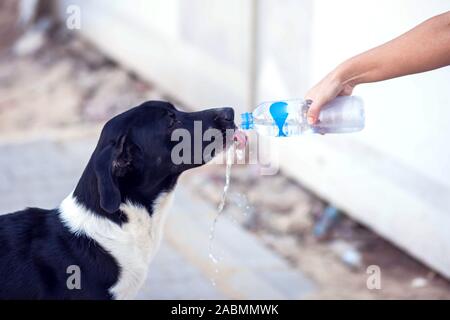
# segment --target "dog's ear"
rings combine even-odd
[[[97,186],[100,198],[100,207],[107,212],[112,213],[118,210],[121,203],[121,195],[118,183],[117,178],[125,176],[130,169],[132,160],[131,149],[127,145],[127,135],[124,135],[119,138],[117,142],[109,144],[98,153],[94,160],[94,169],[97,180]]]

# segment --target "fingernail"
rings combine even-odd
[[[307,118],[308,124],[313,125],[315,122],[314,117],[312,116],[308,116]]]

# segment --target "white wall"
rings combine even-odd
[[[357,87],[354,93],[363,97],[366,105],[367,124],[365,130],[359,134],[331,136],[313,136],[274,142],[281,148],[280,157],[282,168],[322,196],[440,272],[450,277],[450,233],[450,149],[447,144],[450,137],[450,67],[418,75]],[[260,49],[258,93],[257,100],[263,101],[274,99],[302,97],[305,92],[343,60],[398,36],[429,17],[450,10],[450,2],[444,0],[416,1],[364,1],[350,0],[284,1],[264,0],[260,2],[260,21],[271,21],[269,25],[262,27],[273,31],[260,33],[259,42]]]
[[[387,41],[408,30],[431,16],[450,10],[450,2],[446,0],[416,1],[406,0],[390,1],[386,0],[376,1],[341,0],[288,1],[261,0],[260,5],[260,59],[258,100],[262,101],[274,99],[302,97],[309,87],[318,81],[341,62],[350,57]],[[444,68],[434,71],[374,84],[370,84],[357,87],[354,93],[363,97],[366,104],[367,120],[367,129],[352,138],[388,154],[421,173],[449,187],[450,183],[450,148],[446,148],[450,133],[450,128],[447,124],[450,118],[450,68]]]
[[[66,8],[70,5],[78,5],[81,12],[81,32],[83,36],[94,43],[107,54],[157,85],[166,92],[193,108],[228,105],[242,107],[250,103],[250,79],[251,61],[250,53],[252,29],[252,2],[236,0],[223,1],[219,0],[164,0],[135,0],[131,1],[115,0],[62,0],[58,2],[60,16],[63,20],[67,18]]]
[[[439,70],[379,83],[357,87],[354,93],[362,96],[366,102],[367,116],[367,128],[361,135],[354,135],[356,139],[384,152],[440,183],[450,187],[450,150],[447,146],[450,132],[450,67]],[[344,59],[378,45],[399,35],[432,16],[450,10],[450,1],[446,0],[417,1],[405,0],[360,1],[354,0],[328,1],[314,1],[312,35],[312,62],[310,78],[312,84],[317,81]]]

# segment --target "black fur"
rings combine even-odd
[[[217,128],[223,131],[235,128],[233,110],[229,108],[213,109],[192,113],[179,112],[169,102],[149,101],[113,118],[104,126],[98,143],[74,191],[74,196],[78,202],[95,214],[105,217],[120,225],[127,222],[127,217],[119,208],[120,204],[126,200],[145,206],[151,215],[153,201],[163,192],[173,189],[180,174],[186,170],[202,164],[175,164],[171,160],[171,149],[177,143],[170,140],[172,131],[177,128],[184,128],[193,133],[195,120],[202,121],[204,131],[209,127]],[[117,281],[120,271],[117,263],[110,255],[91,239],[71,233],[61,222],[58,209],[48,210],[30,208],[22,211],[0,216],[0,299],[112,299],[108,291]],[[69,265],[79,265],[82,274],[81,289],[68,290],[66,283],[69,275],[66,271]],[[206,143],[202,143],[202,151],[205,147]]]

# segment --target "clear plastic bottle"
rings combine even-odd
[[[241,114],[241,129],[246,130],[255,129],[260,135],[279,137],[286,137],[300,135],[307,133],[318,133],[322,134],[333,133],[347,133],[360,131],[364,128],[365,120],[363,101],[360,97],[354,96],[336,97],[321,109],[318,121],[315,125],[309,125],[307,121],[307,114],[311,101],[306,101],[301,99],[293,100],[266,102],[261,104],[251,113],[245,113]]]

